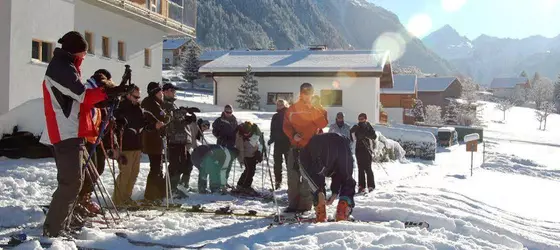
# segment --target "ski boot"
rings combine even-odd
[[[325,222],[327,221],[326,204],[326,200],[325,195],[323,192],[319,192],[317,195],[317,201],[315,207],[316,218],[316,222],[321,223],[321,222]]]
[[[101,207],[95,202],[91,199],[91,193],[88,193],[87,195],[86,193],[80,202],[80,206],[81,205],[91,213],[95,214],[96,215],[101,214]]]
[[[336,221],[344,221],[348,220],[352,210],[352,208],[350,207],[348,199],[345,197],[341,197],[339,200],[337,207],[336,214]]]

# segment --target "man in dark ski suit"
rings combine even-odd
[[[303,178],[308,181],[311,193],[313,193],[315,206],[325,206],[332,203],[338,195],[339,199],[336,215],[336,221],[347,220],[354,205],[354,199],[356,183],[352,176],[353,168],[353,158],[348,139],[336,133],[326,133],[313,136],[306,147],[300,152],[300,160],[303,166],[302,173]],[[332,195],[330,199],[325,202],[325,177],[332,177],[331,187]],[[317,222],[325,222],[327,218],[326,214],[317,214]],[[316,209],[316,211],[326,211],[326,206],[321,209]]]
[[[217,144],[231,149],[235,148],[236,136],[238,125],[237,119],[233,114],[233,110],[232,106],[228,104],[229,105],[225,105],[224,110],[219,118],[214,121],[212,125],[212,133],[217,139]],[[228,180],[231,169],[230,165],[226,174],[226,180]]]
[[[290,140],[286,135],[283,130],[283,125],[285,112],[289,106],[287,101],[283,100],[278,100],[276,105],[277,109],[277,113],[274,114],[271,120],[270,134],[270,138],[268,142],[269,146],[274,143],[274,153],[273,151],[275,182],[275,189],[279,189],[281,185],[282,181],[282,169],[283,157],[287,164],[288,161],[288,153],[290,149]]]
[[[366,191],[366,184],[367,186],[367,191],[372,192],[375,188],[374,175],[372,169],[372,163],[373,141],[375,141],[377,137],[376,133],[372,125],[367,120],[367,116],[364,112],[358,115],[358,124],[353,126],[350,131],[352,138],[356,141],[355,151],[358,168],[358,184],[360,193]]]

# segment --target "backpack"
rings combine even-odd
[[[188,125],[188,121],[186,121],[188,115],[186,109],[177,109],[172,112],[172,116],[171,120],[166,129],[167,139],[170,144],[184,144],[182,145],[192,144],[192,137],[190,129]]]

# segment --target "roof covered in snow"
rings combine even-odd
[[[394,85],[393,88],[381,88],[381,93],[384,94],[413,94],[416,92],[417,88],[417,77],[416,75],[408,74],[405,74],[401,75],[393,75],[393,81]]]
[[[200,61],[212,61],[218,58],[231,52],[238,51],[248,51],[246,50],[213,50],[211,51],[206,51],[201,54],[199,58]]]
[[[418,91],[421,92],[442,92],[446,90],[457,78],[455,77],[426,77],[424,78],[419,78],[417,79]]]
[[[163,49],[166,50],[172,50],[177,49],[183,45],[187,42],[187,39],[167,39],[163,41]]]
[[[334,51],[295,50],[273,51],[232,51],[201,67],[198,72],[205,73],[244,73],[249,64],[252,68],[253,72],[377,72],[382,73],[385,65],[390,64],[389,59],[389,52],[360,51],[356,50]]]
[[[491,89],[502,89],[515,88],[515,86],[520,84],[524,84],[528,82],[528,79],[525,77],[508,77],[506,78],[494,78],[491,83],[490,86]]]

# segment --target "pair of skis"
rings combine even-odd
[[[137,240],[130,238],[126,233],[118,232],[114,234],[120,238],[126,239],[130,244],[137,246],[143,246],[150,247],[152,246],[161,247],[165,249],[200,249],[205,248],[206,244],[194,246],[186,245],[179,245],[162,243],[147,241]],[[25,234],[19,234],[15,235],[12,235],[9,242],[5,244],[0,244],[0,248],[5,249],[10,249],[15,248],[24,243],[33,241],[37,240],[42,248],[50,248],[53,244],[52,240],[46,241],[40,237],[31,237]],[[76,245],[78,250],[105,250],[107,249],[80,246]],[[64,241],[70,241],[75,242],[75,240],[71,238],[60,238]]]
[[[310,218],[302,217],[296,214],[295,216],[291,217],[279,216],[275,216],[273,221],[268,228],[270,228],[274,226],[294,224],[312,223],[316,222],[315,218]],[[430,226],[429,223],[422,221],[403,221],[405,228],[412,228],[429,229]],[[383,221],[362,221],[351,219],[350,222],[357,223],[380,223]],[[330,219],[326,222],[335,222],[335,219]]]

